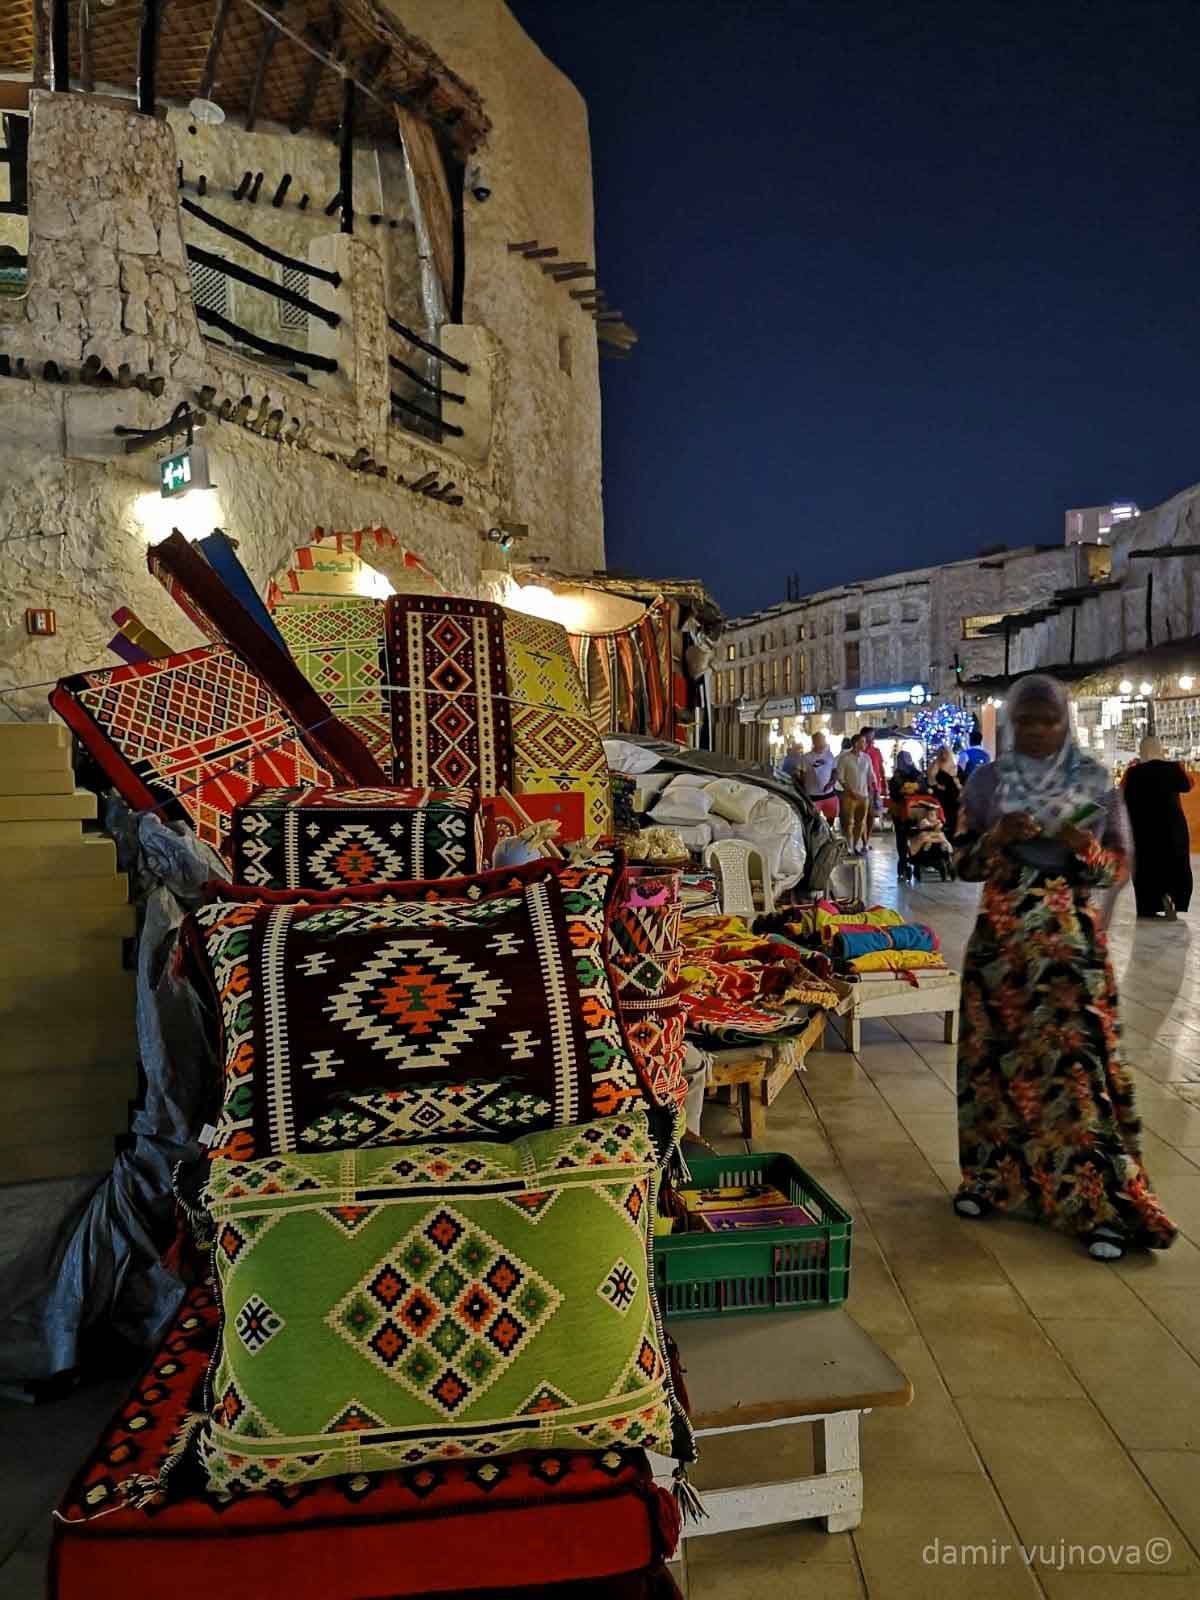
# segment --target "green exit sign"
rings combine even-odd
[[[160,491],[163,498],[172,498],[184,494],[193,489],[209,487],[207,456],[203,446],[194,443],[184,449],[159,460]]]

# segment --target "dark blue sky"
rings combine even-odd
[[[805,589],[972,553],[984,544],[1058,541],[1065,508],[1129,496],[1148,507],[1200,478],[1200,7],[1191,0],[936,0],[909,6],[848,0],[511,0],[522,24],[587,97],[593,139],[600,283],[642,334],[632,361],[602,363],[608,564],[652,576],[702,576],[729,613],[784,598],[786,573],[799,569]]]

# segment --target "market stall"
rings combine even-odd
[[[169,1563],[172,1593],[250,1598],[286,1570],[289,1593],[331,1600],[501,1587],[533,1596],[586,1580],[617,1600],[667,1600],[680,1518],[697,1510],[687,1470],[697,1451],[675,1343],[712,1349],[738,1312],[836,1308],[849,1290],[852,1219],[788,1156],[680,1157],[686,1128],[699,1132],[705,1088],[737,1087],[748,1137],[851,992],[823,944],[829,916],[757,932],[712,904],[719,887],[701,863],[631,863],[606,841],[609,770],[560,627],[485,602],[428,594],[391,597],[366,643],[396,695],[378,727],[339,718],[287,617],[275,638],[200,553],[167,542],[150,561],[212,644],[63,681],[52,700],[129,807],[134,846],[184,898],[151,956],[193,999],[147,1061],[149,1101],[187,1119],[174,1185],[190,1223],[170,1254],[181,1300],[139,1385],[63,1498],[51,1566],[51,1600],[146,1586]],[[756,841],[771,879],[792,890],[832,857],[823,821],[770,775],[728,773],[718,758],[644,742],[628,841],[713,817]],[[844,1383],[820,1399],[781,1355],[775,1405],[790,1417],[831,1413],[823,1437],[840,1449],[853,1398]],[[862,1485],[848,1455],[829,1483],[777,1507],[778,1514],[855,1517]],[[850,1365],[875,1348],[839,1315],[822,1332]],[[160,1092],[181,1071],[214,1092],[185,1104]],[[532,800],[576,795],[579,809],[532,819]],[[890,1367],[885,1401],[904,1404],[908,1386]],[[216,1057],[189,1054],[192,1031]]]

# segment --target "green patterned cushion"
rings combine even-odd
[[[336,1474],[415,1466],[435,1458],[502,1456],[516,1451],[637,1445],[691,1459],[691,1431],[673,1393],[653,1289],[650,1224],[656,1208],[657,1160],[644,1110],[584,1125],[526,1136],[510,1143],[433,1144],[216,1162],[204,1197],[212,1217],[223,1322],[199,1443],[211,1485],[218,1494],[277,1488]]]

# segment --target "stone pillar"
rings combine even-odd
[[[204,349],[192,306],[190,280],[179,226],[173,133],[165,122],[136,114],[121,103],[81,94],[61,95],[32,91],[29,161],[29,288],[23,304],[31,352],[75,364],[93,353],[113,372],[124,361],[136,372],[159,371],[195,382],[203,371]]]
[[[342,319],[336,329],[310,317],[309,346],[311,353],[334,357],[340,365],[336,376],[317,375],[314,386],[338,397],[355,396],[362,437],[378,455],[385,449],[390,410],[387,358],[388,340],[385,305],[383,262],[375,246],[356,236],[334,233],[315,238],[308,251],[312,265],[340,274],[342,282],[336,291],[321,284],[322,301],[340,313]]]
[[[501,380],[502,359],[497,339],[484,327],[446,324],[440,329],[437,341],[444,352],[468,365],[471,372],[462,374],[445,364],[441,365],[441,387],[465,397],[465,404],[442,403],[442,419],[464,429],[463,438],[446,435],[445,447],[464,460],[480,467],[487,463],[492,445],[492,422],[497,403],[495,391]]]

